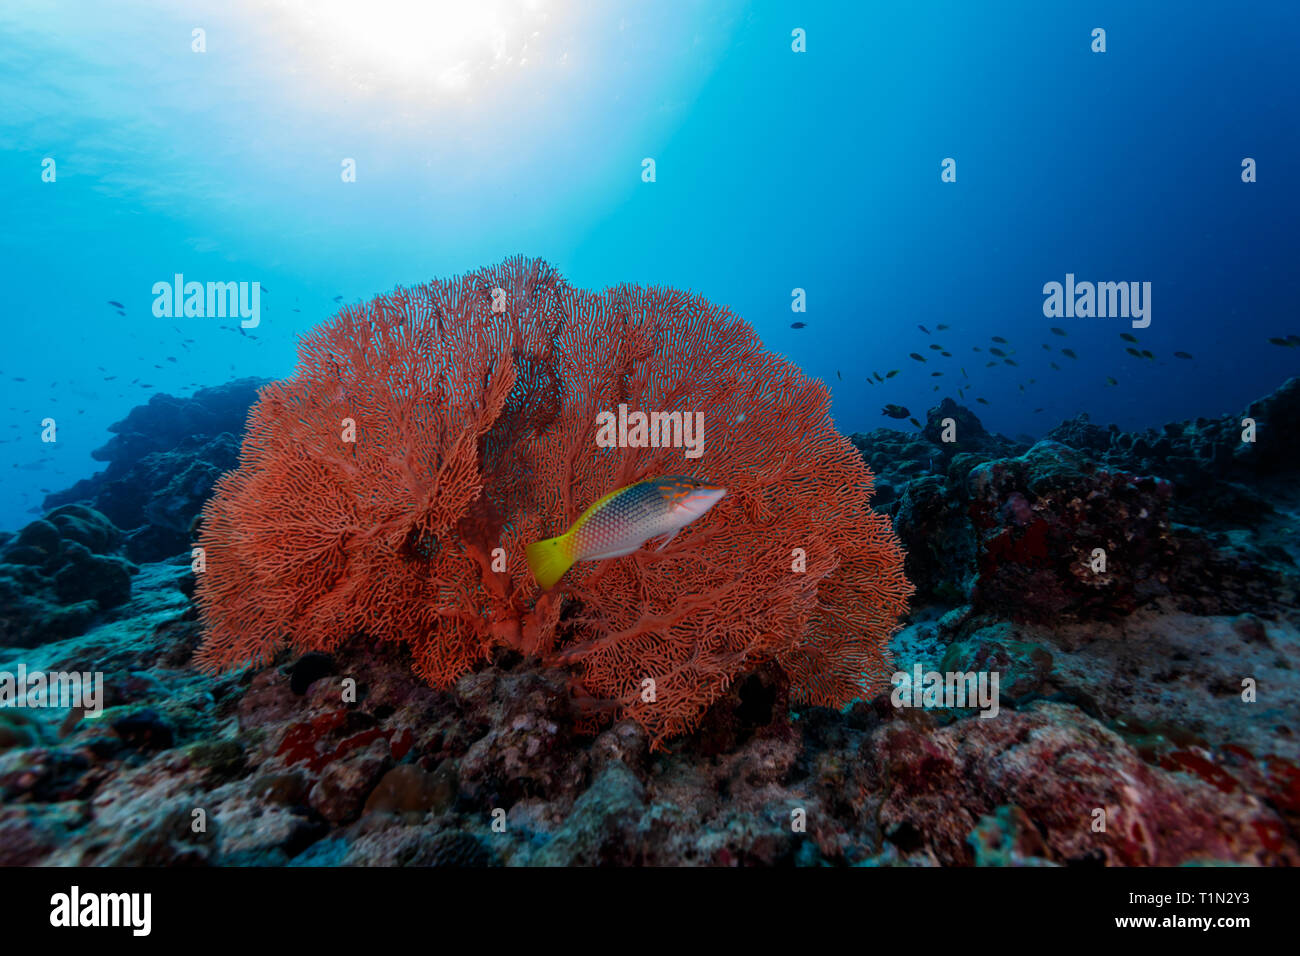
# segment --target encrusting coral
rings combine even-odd
[[[644,725],[656,743],[692,728],[733,679],[762,662],[777,662],[790,678],[793,701],[834,707],[879,689],[889,668],[885,647],[911,591],[888,519],[870,511],[871,473],[829,418],[827,389],[763,347],[751,328],[727,310],[679,290],[622,286],[597,294],[569,287],[545,262],[516,258],[459,278],[402,290],[342,311],[303,342],[295,375],[265,387],[250,416],[239,468],[222,477],[205,509],[201,535],[206,565],[195,590],[207,634],[196,661],[208,671],[270,659],[285,643],[298,651],[331,650],[358,633],[409,645],[417,672],[433,685],[449,685],[495,648],[509,648],[570,668],[574,694],[597,714],[621,713]],[[589,504],[615,488],[665,474],[694,474],[729,489],[725,498],[660,552],[650,546],[626,557],[577,565],[554,589],[542,593],[529,573],[523,556],[528,543],[563,532]],[[599,412],[703,413],[702,458],[688,457],[686,447],[600,448],[595,439]]]

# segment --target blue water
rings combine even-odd
[[[1300,4],[970,3],[482,2],[459,4],[285,0],[199,2],[6,0],[0,6],[0,260],[7,296],[0,368],[0,528],[24,524],[43,496],[101,468],[88,453],[109,439],[105,427],[156,392],[184,393],[239,376],[289,374],[297,337],[344,302],[524,254],[546,257],[576,286],[655,282],[693,289],[747,317],[768,345],[828,384],[843,432],[889,424],[879,406],[898,402],[918,416],[958,386],[991,429],[1036,436],[1078,411],[1127,428],[1235,411],[1300,370],[1300,351],[1267,344],[1268,337],[1297,334],[1300,117],[1295,90]],[[156,319],[151,287],[180,273],[194,280],[263,283],[261,326],[243,335],[229,319]],[[1151,327],[1137,331],[1121,318],[1044,318],[1042,286],[1069,273],[1085,280],[1151,282]],[[991,335],[1007,337],[1017,367],[984,368]],[[1133,332],[1155,360],[1127,356],[1119,332]],[[867,372],[902,369],[887,385],[867,385]],[[1258,182],[1241,182],[1242,158],[1257,160]],[[792,289],[806,289],[807,314],[791,313]],[[940,182],[943,158],[956,159],[957,182]],[[791,52],[792,29],[806,30],[807,53]],[[1093,28],[1106,29],[1106,53],[1091,52]],[[191,51],[193,28],[206,30],[206,53]],[[41,441],[44,418],[56,420],[57,443]],[[343,159],[356,160],[356,183],[341,182]],[[656,182],[641,181],[644,158],[656,160]],[[44,159],[55,160],[55,182],[41,181]]]

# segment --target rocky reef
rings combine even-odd
[[[133,408],[126,418],[108,427],[115,437],[91,454],[94,459],[108,463],[105,470],[45,499],[45,509],[74,502],[94,508],[123,530],[126,554],[135,562],[159,561],[190,548],[190,528],[220,475],[236,466],[248,411],[265,379],[246,378],[198,391],[188,398],[156,393],[147,404]]]
[[[877,475],[876,507],[894,519],[920,599],[892,646],[899,671],[998,673],[997,714],[972,706],[897,707],[888,692],[841,710],[789,709],[784,674],[769,665],[734,683],[696,732],[659,753],[630,721],[584,735],[561,673],[504,653],[441,692],[413,679],[405,649],[359,637],[340,649],[210,678],[190,666],[199,639],[185,529],[237,441],[235,390],[252,399],[251,383],[209,390],[231,414],[198,431],[184,401],[159,397],[127,418],[106,450],[109,471],[57,497],[48,516],[0,542],[0,587],[8,609],[0,627],[0,667],[104,674],[104,712],[0,708],[0,864],[401,865],[465,867],[539,865],[1139,865],[1300,863],[1300,613],[1296,602],[1300,455],[1283,430],[1300,412],[1300,380],[1292,380],[1239,415],[1130,434],[1076,418],[1031,445],[988,433],[971,411],[945,399],[917,434],[883,429],[851,438]],[[1242,442],[1243,417],[1257,421],[1256,442]]]

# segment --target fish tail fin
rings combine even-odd
[[[559,536],[545,539],[526,546],[526,554],[527,562],[539,586],[544,590],[550,590],[567,572],[575,561],[570,549],[570,537],[567,533]]]

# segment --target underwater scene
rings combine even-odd
[[[7,306],[0,377],[0,863],[8,867],[1258,867],[1300,864],[1300,396],[1296,56],[1300,5],[983,2],[898,3],[580,0],[6,0],[0,7],[0,173]],[[75,893],[53,904],[52,925],[99,926],[95,899]]]

